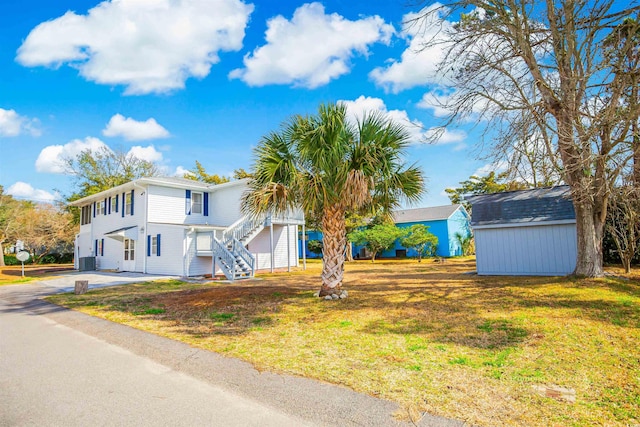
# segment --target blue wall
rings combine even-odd
[[[438,238],[438,246],[436,252],[436,256],[446,257],[459,256],[463,253],[455,236],[456,232],[465,235],[471,234],[468,215],[459,208],[448,219],[429,221],[414,222],[397,224],[398,228],[407,228],[417,224],[422,224],[429,227],[428,231],[433,234]],[[399,250],[406,249],[408,257],[417,257],[417,252],[413,249],[407,249],[402,246],[397,240],[392,248],[376,256],[379,257],[396,257],[396,250]],[[359,252],[362,246],[356,246],[354,249],[354,256]]]
[[[321,258],[322,256],[321,254],[317,254],[309,251],[308,246],[308,240],[317,240],[322,241],[322,233],[318,231],[310,230],[306,230],[307,239],[302,239],[301,232],[298,241],[298,255],[301,259],[303,254],[302,251],[302,245],[304,244],[306,258]]]
[[[423,224],[429,227],[428,231],[435,235],[438,239],[437,255],[443,257],[462,256],[462,251],[455,236],[457,232],[463,235],[467,235],[471,233],[469,218],[462,209],[458,209],[447,219],[431,221],[414,222],[397,224],[398,228],[407,228],[416,224]],[[307,245],[308,240],[322,240],[322,233],[317,231],[307,231],[308,239],[304,241],[307,258],[321,258],[321,255],[314,254],[308,250]],[[378,257],[395,257],[398,249],[404,249],[397,240],[394,247],[376,256]],[[417,257],[417,252],[412,249],[407,249],[407,257]],[[359,253],[363,246],[353,246],[353,252],[354,258]],[[299,257],[302,257],[302,246],[303,242],[301,238],[299,241]]]

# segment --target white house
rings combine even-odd
[[[481,275],[564,275],[572,273],[575,269],[577,252],[577,239],[575,214],[568,186],[552,187],[472,196],[466,198],[472,205],[471,225],[474,233],[476,252],[477,272]]]
[[[77,200],[71,204],[80,208],[80,232],[76,235],[75,250],[76,268],[125,271],[183,276],[192,276],[221,273],[231,279],[252,277],[256,270],[297,266],[298,226],[304,224],[304,216],[300,211],[279,217],[269,215],[257,218],[243,216],[240,206],[242,194],[248,188],[246,179],[215,185],[179,178],[155,177],[138,179],[111,189]]]

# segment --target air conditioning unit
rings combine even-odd
[[[79,271],[92,271],[96,270],[96,257],[80,257],[79,260]]]

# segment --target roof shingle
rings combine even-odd
[[[569,220],[576,219],[569,186],[556,186],[558,187],[540,188],[491,194],[485,194],[472,196],[465,198],[472,204],[472,217],[471,226],[497,224],[509,224]]]

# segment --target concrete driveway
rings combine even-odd
[[[36,282],[40,285],[51,289],[55,292],[68,292],[73,291],[77,280],[87,280],[89,284],[89,289],[101,288],[103,287],[143,282],[164,279],[181,279],[176,276],[170,276],[154,275],[131,272],[106,272],[100,271],[82,272],[74,271],[66,272],[56,273],[55,276]]]

